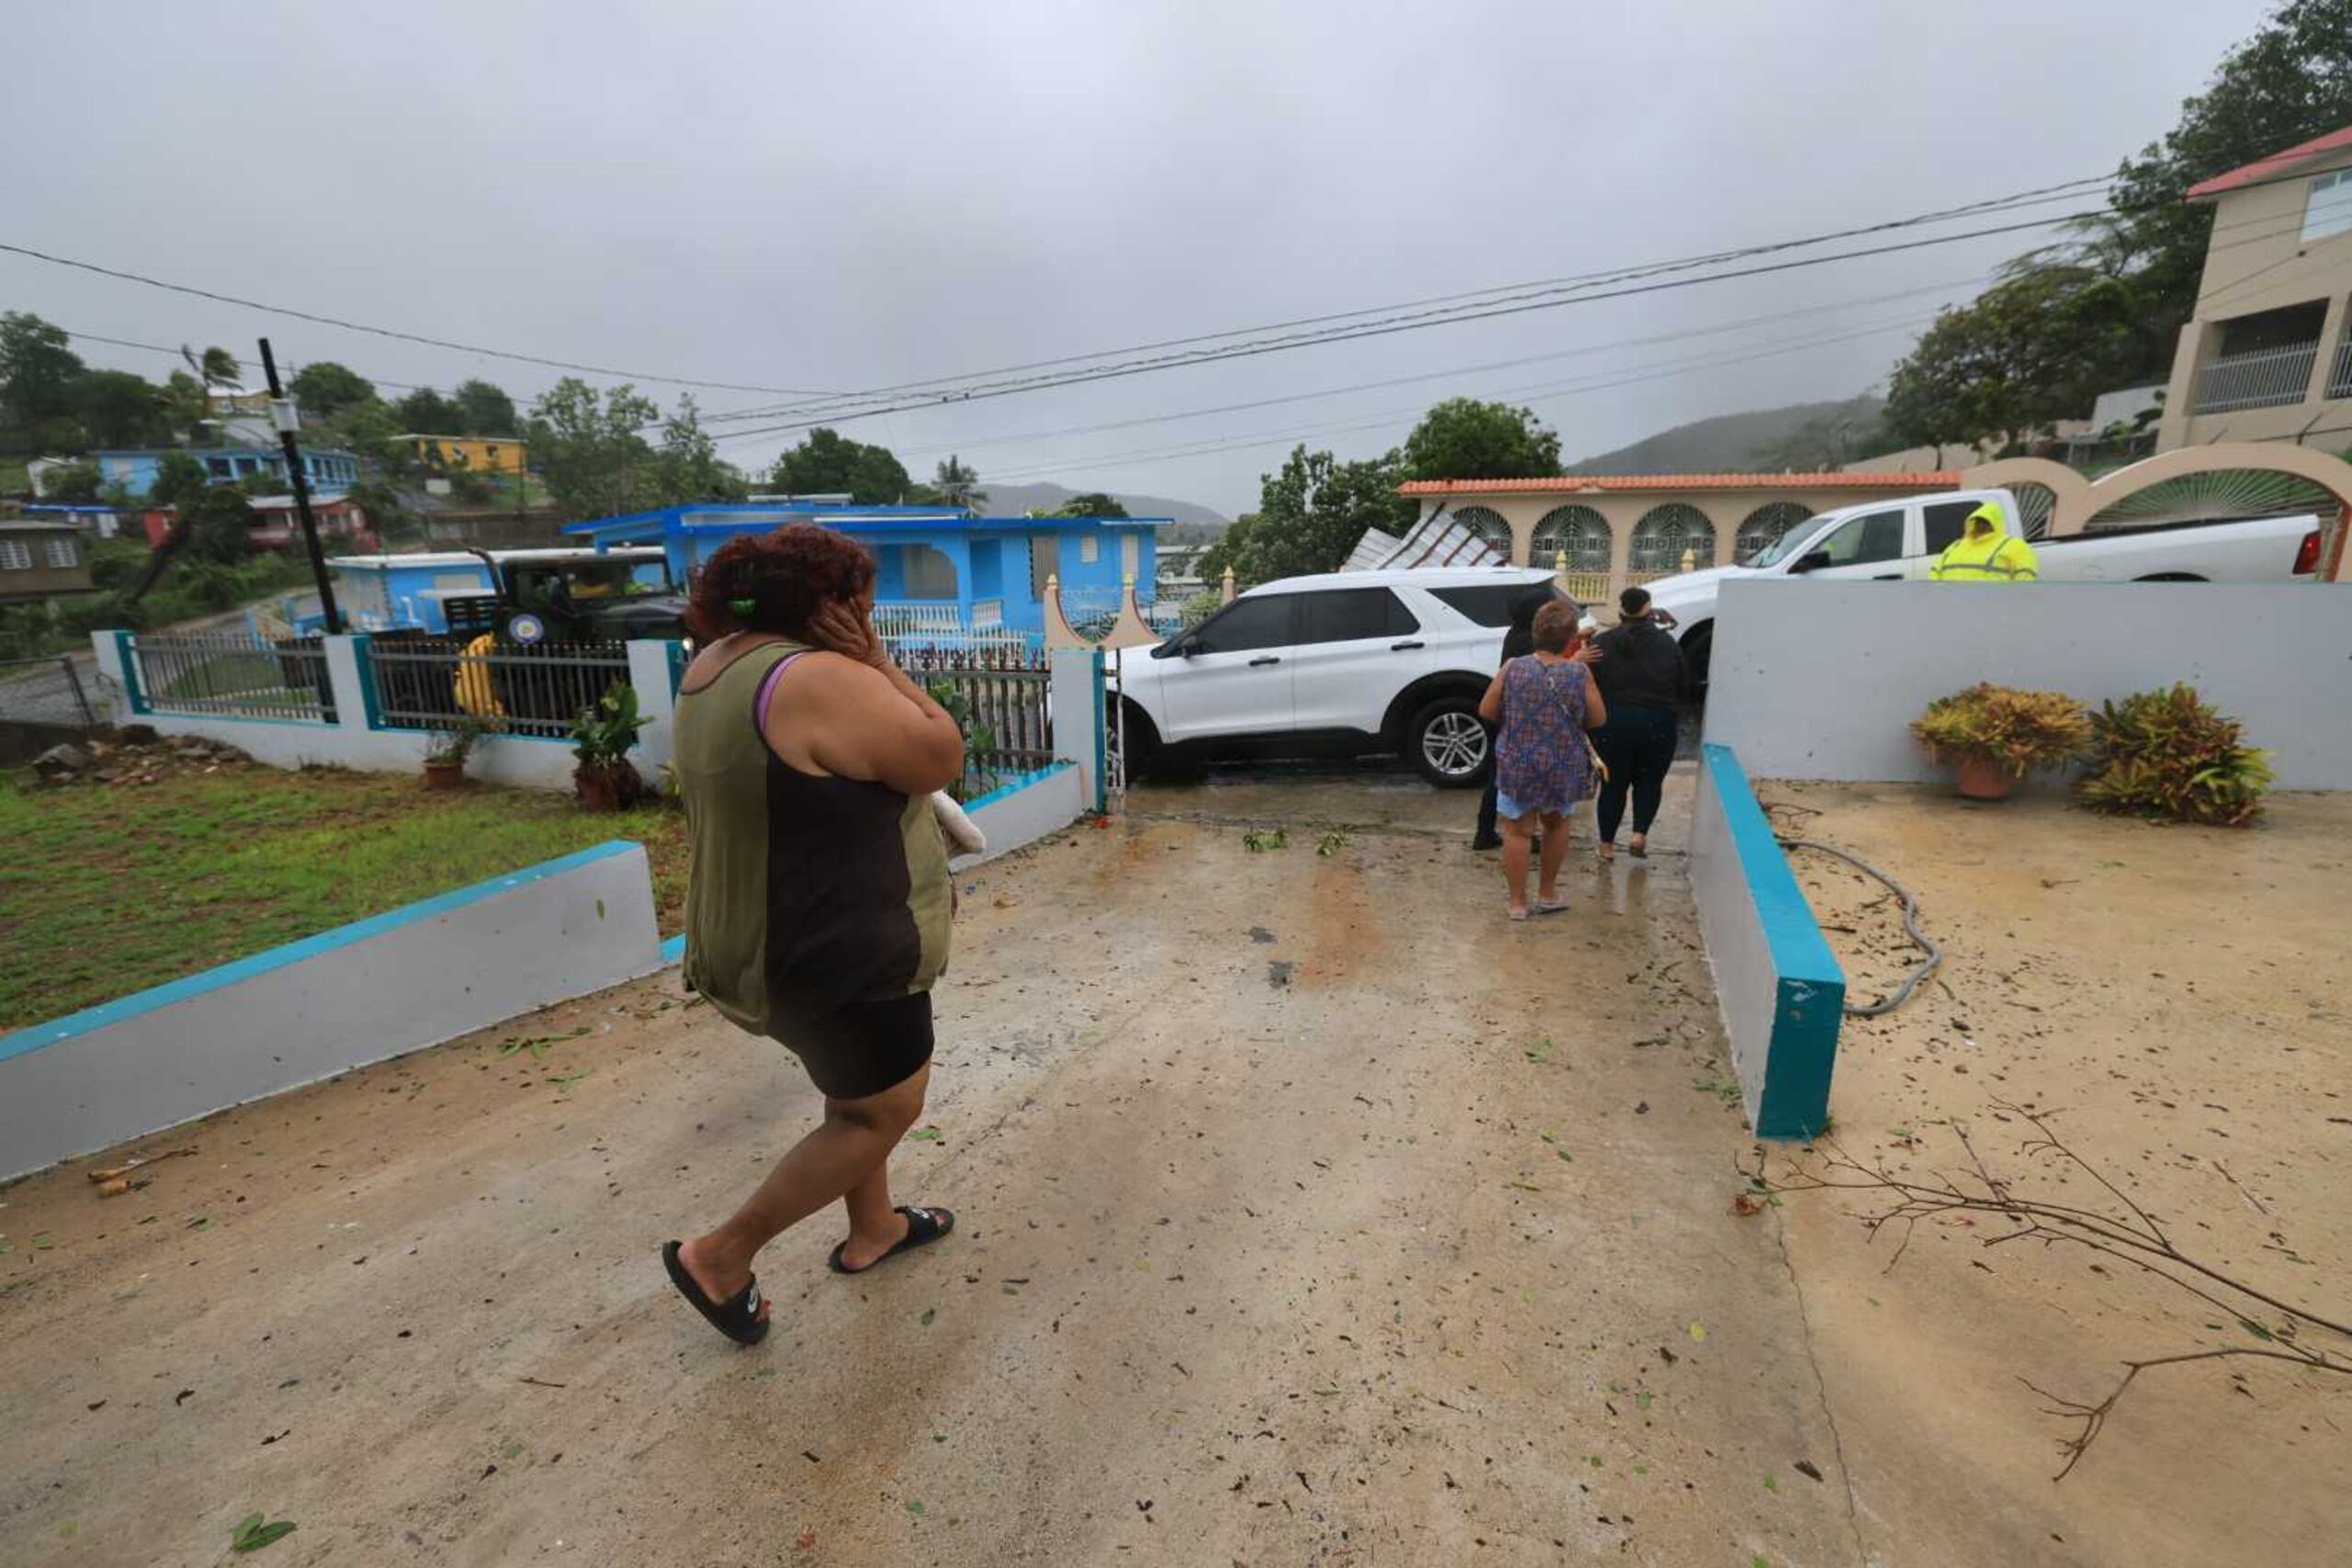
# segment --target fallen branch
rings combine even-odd
[[[2049,1404],[2047,1413],[2082,1423],[2078,1431],[2059,1445],[2065,1461],[2052,1480],[2064,1480],[2103,1430],[2118,1403],[2143,1371],[2198,1361],[2244,1358],[2280,1360],[2306,1370],[2352,1376],[2352,1314],[2325,1314],[2272,1293],[2179,1250],[2157,1217],[2056,1136],[2046,1113],[1996,1101],[1995,1110],[2025,1122],[2033,1131],[2020,1147],[2028,1156],[2055,1159],[2085,1175],[2113,1198],[2121,1213],[2024,1196],[1988,1166],[1964,1127],[1953,1124],[1969,1168],[1960,1176],[1909,1177],[1850,1155],[1830,1139],[1819,1141],[1827,1153],[1811,1168],[1792,1160],[1783,1179],[1768,1178],[1759,1154],[1757,1168],[1741,1172],[1758,1192],[1860,1191],[1893,1197],[1892,1204],[1862,1218],[1871,1238],[1893,1224],[1901,1237],[1886,1269],[1901,1261],[1917,1224],[1923,1221],[1980,1214],[2007,1221],[2013,1228],[1979,1241],[1986,1248],[2029,1240],[2079,1246],[2130,1265],[2221,1311],[2262,1345],[2217,1348],[2125,1361],[2123,1377],[2096,1404],[2070,1400],[2028,1382]],[[2328,1335],[2346,1343],[2324,1343]]]

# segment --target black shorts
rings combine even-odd
[[[881,1001],[849,1004],[828,1010],[794,1010],[776,1015],[775,1036],[798,1056],[815,1085],[829,1098],[842,1100],[863,1099],[889,1089],[914,1075],[931,1060],[934,1046],[931,995],[926,990]]]

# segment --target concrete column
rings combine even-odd
[[[2319,341],[2320,346],[2304,400],[2308,403],[2316,404],[2326,400],[2327,387],[2332,375],[2338,345],[2345,341],[2348,296],[2339,291],[2330,297]]]
[[[322,638],[334,703],[337,728],[365,731],[374,729],[376,716],[374,690],[366,663],[368,637],[365,634],[345,634]]]
[[[658,779],[661,767],[673,758],[675,705],[673,649],[680,646],[667,639],[634,639],[626,644],[630,682],[638,696],[640,714],[651,721],[640,734],[632,761],[649,782]]]
[[[1088,808],[1098,813],[1107,808],[1106,749],[1105,655],[1096,649],[1057,649],[1049,653],[1050,692],[1055,756],[1076,764],[1081,774]],[[1148,657],[1137,650],[1134,657]]]
[[[1614,498],[1595,497],[1593,504],[1610,525],[1611,536],[1610,558],[1609,598],[1612,603],[1627,585],[1630,570],[1630,551],[1634,526],[1645,508],[1636,502],[1631,502]]]
[[[2182,326],[2166,392],[2164,413],[2160,421],[2157,451],[2170,451],[2188,443],[2196,371],[2218,348],[2221,336],[2220,323],[2193,319]]]
[[[1723,503],[1702,504],[1693,502],[1708,518],[1713,529],[1713,566],[1723,567],[1734,564],[1737,529],[1748,508],[1740,508],[1728,523],[1722,514]]]
[[[110,710],[111,722],[119,725],[135,721],[141,706],[129,643],[130,633],[119,630],[100,630],[90,635],[102,697]]]

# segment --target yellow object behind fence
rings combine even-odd
[[[461,710],[474,716],[486,719],[498,719],[506,716],[494,688],[489,657],[495,648],[495,635],[485,633],[468,644],[460,659],[453,683],[455,700]]]

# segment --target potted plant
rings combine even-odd
[[[2155,820],[2235,827],[2250,826],[2261,809],[2261,796],[2273,779],[2267,751],[2242,744],[2242,725],[2222,716],[2185,683],[2167,690],[2137,694],[2107,705],[2090,718],[2098,748],[2093,771],[2079,785],[2082,801],[2093,810]]]
[[[453,789],[462,784],[465,764],[472,750],[492,731],[492,727],[478,716],[468,716],[448,720],[430,730],[423,767],[425,787],[432,789]]]
[[[2034,692],[1984,683],[1933,702],[1910,728],[1932,760],[1957,769],[1959,793],[1969,799],[2006,799],[2018,780],[2033,770],[2059,768],[2084,755],[2091,739],[2090,720],[2079,703],[2062,693]]]
[[[628,755],[650,719],[641,716],[634,687],[625,682],[616,682],[595,704],[581,712],[573,725],[576,796],[584,809],[601,812],[619,810],[638,804],[647,793],[643,782]]]

